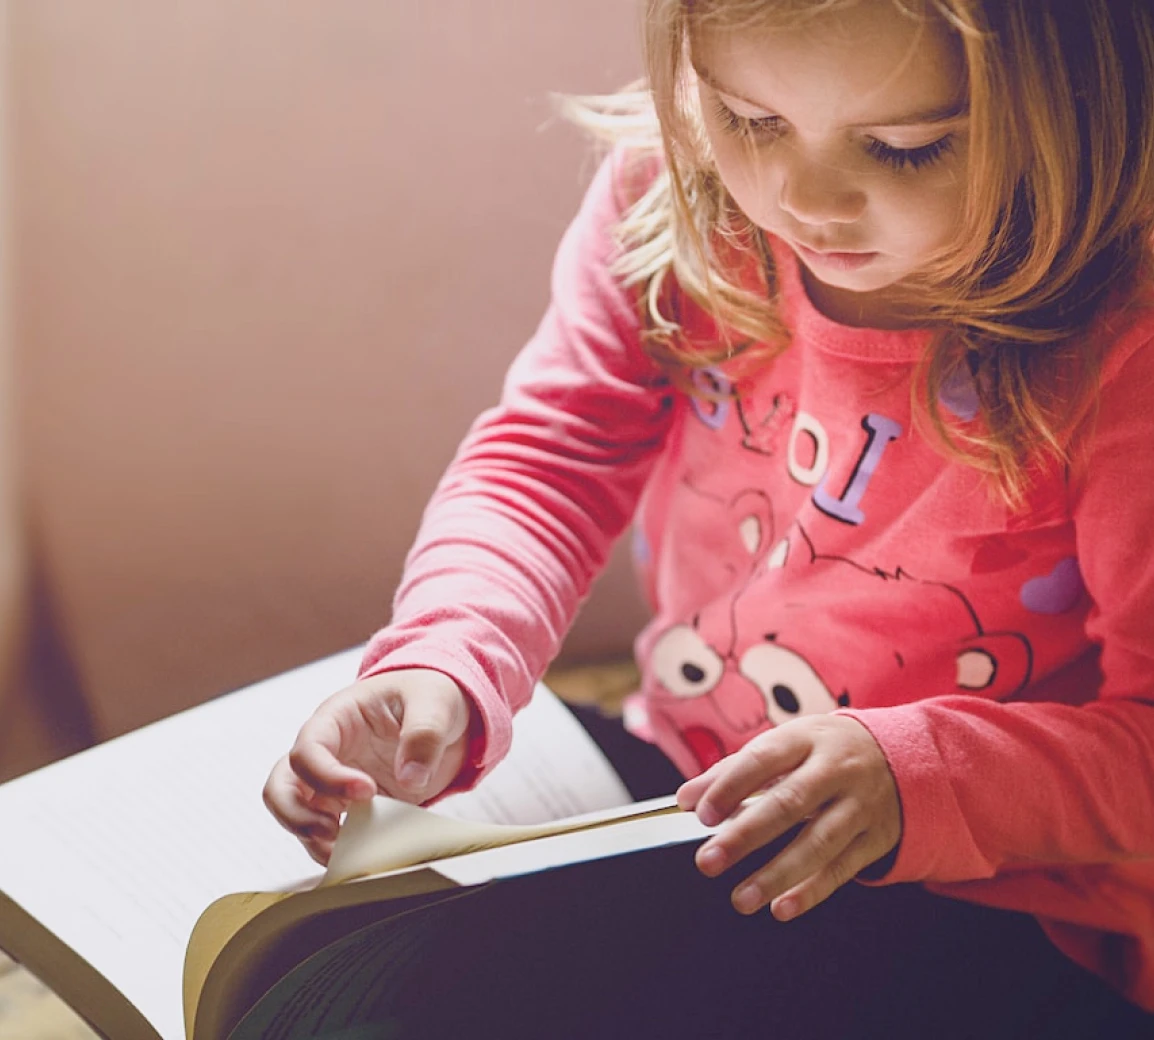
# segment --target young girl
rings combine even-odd
[[[268,780],[267,804],[323,863],[347,804],[380,791],[419,802],[475,783],[507,750],[511,715],[526,702],[614,541],[629,520],[653,619],[636,642],[644,682],[629,721],[687,776],[678,802],[720,830],[695,852],[700,873],[727,876],[737,914],[699,910],[719,887],[679,871],[674,850],[653,860],[629,907],[672,936],[617,988],[608,969],[592,991],[630,997],[639,1019],[624,1035],[731,1035],[763,1023],[779,1036],[1154,1036],[1154,840],[1154,562],[1148,519],[1154,494],[1154,12],[1148,0],[647,0],[648,90],[611,101],[586,117],[623,139],[599,173],[557,256],[551,309],[509,374],[501,404],[478,419],[430,504],[387,627],[371,640],[359,681],[323,704]],[[585,1005],[592,1036],[627,1021],[605,998]],[[549,920],[580,942],[580,914]],[[479,959],[512,956],[487,937]]]

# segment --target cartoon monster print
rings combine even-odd
[[[794,717],[839,706],[880,706],[907,702],[911,688],[923,696],[966,694],[1001,700],[1019,693],[1029,682],[1033,665],[1032,649],[1026,637],[1016,632],[987,631],[965,593],[949,584],[915,578],[900,568],[892,572],[864,566],[847,558],[819,553],[800,522],[787,540],[776,546],[769,563],[785,579],[772,599],[744,594],[733,608],[739,639],[739,671],[762,689],[771,723],[778,724]],[[794,590],[804,594],[804,603],[793,597]]]
[[[648,709],[656,728],[677,733],[684,752],[680,765],[703,770],[746,743],[754,733],[804,715],[831,711],[844,706],[872,707],[908,701],[912,689],[922,696],[966,694],[1004,700],[1027,686],[1033,669],[1031,644],[1018,632],[987,632],[965,594],[948,584],[914,578],[899,568],[892,573],[819,552],[800,523],[788,537],[763,554],[754,573],[727,602],[695,617],[691,623],[669,627],[655,640],[649,658]]]
[[[762,572],[774,541],[774,518],[771,502],[763,490],[746,488],[728,497],[707,491],[702,480],[684,479],[680,492],[693,499],[708,531],[708,540],[686,539],[683,544],[708,544],[707,566],[717,591],[709,606],[659,634],[647,653],[650,676],[657,676],[657,686],[646,689],[648,704],[655,699],[675,705],[676,727],[697,761],[716,761],[738,747],[767,721],[763,696],[735,673],[732,657],[736,632],[732,610],[743,588]],[[703,498],[717,507],[704,513],[699,509]]]

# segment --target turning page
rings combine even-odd
[[[290,746],[300,725],[320,701],[354,679],[361,652],[357,648],[268,680],[167,719],[0,786],[0,820],[13,840],[0,858],[0,892],[70,947],[121,992],[165,1040],[183,1037],[182,972],[186,945],[198,917],[212,902],[230,893],[312,887],[322,875],[293,837],[280,829],[261,803],[261,790],[271,764]],[[515,723],[512,756],[483,783],[494,790],[447,798],[439,812],[501,814],[519,822],[536,822],[558,808],[586,811],[628,801],[628,794],[581,726],[543,687]],[[98,1017],[100,987],[51,977],[51,949],[41,933],[22,929],[18,934],[0,933],[0,945],[45,975],[82,1014]],[[555,768],[571,754],[574,773]]]

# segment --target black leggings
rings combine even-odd
[[[930,895],[917,884],[869,888],[851,883],[803,917],[782,925],[765,912],[746,918],[729,907],[729,891],[753,866],[747,862],[717,880],[704,879],[693,866],[693,846],[681,846],[537,875],[507,910],[498,952],[485,937],[486,956],[505,963],[499,974],[526,1021],[510,1023],[514,1032],[477,1035],[669,1037],[772,1037],[778,1040],[875,1037],[932,1040],[951,1038],[1065,1038],[1154,1040],[1154,1020],[1058,952],[1032,917]],[[636,799],[672,793],[681,777],[660,752],[626,733],[619,722],[581,708],[575,712],[621,774]],[[531,963],[515,969],[505,960],[528,948]],[[502,900],[493,895],[494,914]]]
[[[337,966],[318,974],[310,987],[292,977],[281,985],[285,998],[320,1008],[355,996],[355,1014],[320,1020],[316,1034],[330,1040],[460,1040],[551,1040],[757,1038],[793,1040],[1153,1040],[1154,1016],[1144,1014],[1055,950],[1033,918],[933,896],[914,884],[869,888],[851,882],[806,915],[783,925],[766,912],[743,918],[729,906],[729,890],[755,864],[748,862],[719,879],[705,879],[693,865],[693,845],[681,845],[557,869],[415,901],[406,914],[403,900],[390,907],[391,917],[354,934]],[[674,790],[679,776],[658,752],[626,735],[618,723],[578,712],[638,799]],[[244,1039],[274,1040],[286,1035],[254,1020]]]

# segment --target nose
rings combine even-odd
[[[866,193],[855,185],[852,172],[825,162],[807,159],[792,149],[792,154],[783,156],[778,204],[783,211],[802,224],[816,227],[828,224],[852,224],[863,215],[866,205]]]

